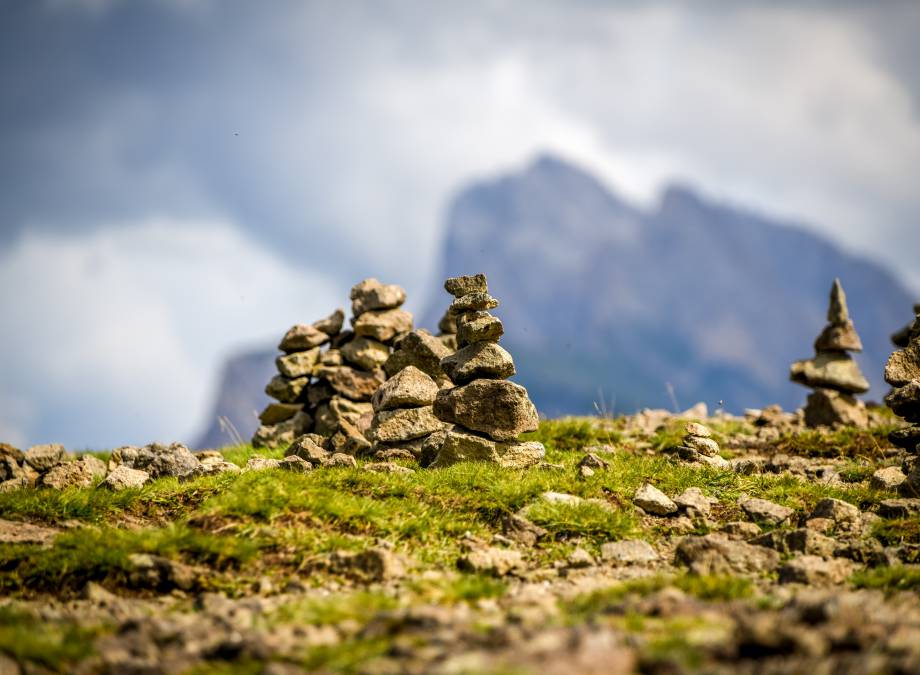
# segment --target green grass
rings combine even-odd
[[[878,567],[859,571],[852,576],[851,583],[859,588],[882,589],[886,591],[898,591],[907,590],[920,591],[920,566],[895,566],[891,567]]]
[[[882,449],[890,446],[886,435],[899,426],[894,423],[868,429],[860,429],[848,427],[830,431],[826,430],[809,430],[785,435],[774,445],[777,451],[793,455],[816,457],[879,457],[883,455]]]
[[[0,653],[5,654],[20,663],[31,662],[56,672],[66,672],[75,664],[93,653],[92,638],[102,630],[78,626],[72,622],[43,620],[30,613],[8,606],[0,606]]]

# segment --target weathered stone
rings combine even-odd
[[[861,512],[859,508],[847,502],[829,497],[818,502],[811,514],[809,518],[826,518],[832,520],[836,525],[847,524],[854,524],[860,521]]]
[[[760,535],[762,531],[758,524],[747,521],[731,521],[722,525],[718,530],[730,538],[735,539],[747,540]]]
[[[140,488],[149,481],[151,477],[148,472],[140,469],[135,469],[125,465],[119,465],[113,469],[99,485],[98,488],[116,491],[132,488]]]
[[[787,551],[827,557],[832,556],[837,543],[833,538],[824,535],[812,529],[806,528],[800,528],[786,533],[784,538]]]
[[[377,389],[385,380],[384,373],[378,370],[372,371],[359,371],[346,366],[338,366],[334,367],[322,367],[320,374],[336,392],[349,399],[356,401],[369,402]]]
[[[298,403],[277,403],[273,402],[268,404],[259,416],[261,424],[270,426],[292,418],[292,417],[303,409],[303,405]]]
[[[338,308],[334,312],[324,319],[317,321],[312,324],[314,328],[332,337],[340,333],[344,323],[345,315],[343,310]]]
[[[679,564],[687,565],[692,573],[699,575],[756,574],[771,571],[777,567],[780,557],[775,550],[729,539],[722,534],[714,533],[701,536],[686,536],[679,542],[675,552],[675,561]]]
[[[885,402],[894,413],[912,424],[920,424],[920,379],[910,381],[907,385],[892,390],[885,398]]]
[[[354,401],[338,396],[334,396],[329,402],[330,417],[335,424],[344,419],[357,426],[360,419],[365,415],[372,414],[373,410],[372,405],[368,402],[362,402]]]
[[[253,435],[252,441],[253,447],[266,447],[270,448],[285,447],[291,444],[296,437],[308,431],[313,423],[313,418],[302,410],[289,419],[274,425],[261,425]]]
[[[41,485],[47,487],[59,490],[63,490],[69,488],[83,488],[91,486],[93,481],[93,476],[90,470],[84,463],[78,462],[65,462],[54,466],[47,471],[41,478]]]
[[[77,460],[75,463],[83,465],[94,479],[104,478],[107,472],[106,464],[98,458],[92,455],[84,455]]]
[[[409,312],[399,309],[391,309],[387,310],[371,310],[360,315],[354,322],[354,329],[357,336],[369,337],[384,343],[389,342],[398,335],[412,330],[413,318]]]
[[[267,395],[283,403],[292,403],[296,402],[309,382],[309,377],[303,377],[292,379],[286,377],[282,375],[276,375],[269,381],[264,390]]]
[[[380,462],[390,462],[398,460],[409,461],[416,461],[416,454],[403,447],[389,447],[385,446],[379,449],[374,452],[374,459]]]
[[[445,427],[444,423],[435,417],[431,406],[380,411],[376,414],[371,429],[372,436],[377,442],[388,443],[407,441],[428,435]]]
[[[494,308],[498,306],[498,300],[493,297],[486,292],[473,292],[456,298],[449,307],[449,311],[455,315],[458,315],[466,312],[481,311],[486,311]]]
[[[279,373],[288,378],[294,379],[312,375],[319,360],[321,349],[318,347],[304,351],[295,352],[282,356],[277,357],[275,362]]]
[[[578,463],[578,467],[585,467],[593,469],[609,469],[610,463],[596,454],[591,452],[587,452]]]
[[[199,466],[199,461],[187,447],[178,443],[174,443],[167,445],[153,443],[140,448],[129,446],[118,448],[113,451],[109,463],[110,470],[122,465],[135,469],[140,469],[149,473],[152,478],[167,476],[178,477],[190,472]]]
[[[353,456],[340,452],[333,452],[331,455],[326,465],[330,467],[340,467],[353,468],[357,466],[357,461]]]
[[[287,450],[287,454],[299,457],[315,465],[322,465],[328,461],[330,454],[322,445],[325,439],[321,436],[317,434],[306,434],[297,438]]]
[[[312,465],[300,457],[289,455],[279,461],[279,467],[280,469],[294,473],[303,473],[312,470]]]
[[[308,350],[322,345],[329,341],[330,338],[328,334],[308,324],[297,324],[290,328],[285,334],[279,344],[278,349],[286,353]]]
[[[633,497],[633,503],[644,511],[651,514],[658,515],[669,515],[678,511],[678,506],[659,489],[650,484],[646,483],[636,491]]]
[[[504,332],[503,325],[500,319],[485,311],[479,312],[469,312],[461,314],[457,317],[457,336],[459,345],[467,345],[484,341],[497,342]]]
[[[885,518],[907,518],[920,513],[920,498],[902,498],[883,500],[879,503],[878,511],[878,515]]]
[[[816,352],[837,350],[838,351],[862,351],[862,345],[861,340],[851,320],[847,320],[845,323],[836,325],[827,325],[815,341],[814,346]]]
[[[577,547],[567,556],[566,563],[569,568],[580,569],[594,566],[595,561],[592,555],[583,548]]]
[[[704,438],[712,438],[712,431],[705,425],[695,422],[690,422],[685,426],[686,435]]]
[[[906,481],[907,477],[899,467],[890,466],[876,470],[870,478],[870,485],[873,489],[882,490],[895,490]]]
[[[718,455],[720,448],[717,442],[712,438],[688,434],[683,439],[684,447],[688,447],[705,456],[710,457]]]
[[[260,471],[280,468],[280,460],[276,459],[259,456],[254,456],[249,458],[246,465],[245,470],[250,471]]]
[[[524,564],[520,552],[514,550],[494,547],[488,547],[473,550],[457,560],[458,569],[496,576],[504,576],[524,569]]]
[[[431,377],[414,366],[407,366],[381,385],[372,396],[373,411],[389,410],[396,408],[424,406],[429,406],[433,404],[439,387]]]
[[[892,444],[905,449],[913,453],[919,444],[920,446],[920,425],[912,426],[895,430],[889,433],[888,439]]]
[[[710,512],[711,508],[714,504],[718,504],[718,500],[705,495],[700,488],[691,487],[686,489],[677,497],[673,501],[679,508],[693,515],[707,516]]]
[[[474,275],[468,275],[449,278],[445,280],[444,287],[447,292],[457,298],[473,293],[487,293],[488,291],[486,276],[481,273]]]
[[[391,355],[383,367],[389,377],[393,377],[400,371],[411,365],[425,373],[440,385],[450,382],[440,365],[441,360],[451,354],[451,350],[444,345],[440,340],[424,330],[413,330],[401,339],[396,350]]]
[[[857,363],[848,355],[842,352],[820,352],[812,359],[798,361],[793,364],[790,371],[790,380],[814,388],[822,387],[850,393],[862,393],[869,390],[869,384],[861,372]]]
[[[776,526],[788,521],[794,513],[793,509],[776,504],[767,500],[757,498],[743,497],[738,500],[738,504],[753,521],[760,523],[765,523]]]
[[[537,430],[539,421],[536,410],[523,387],[511,382],[500,380],[476,380],[468,384],[439,391],[434,404],[434,413],[439,419],[487,434],[497,440],[511,440],[523,433]]]
[[[210,457],[200,461],[199,466],[190,472],[180,477],[180,482],[186,482],[204,476],[213,476],[225,473],[241,473],[241,468],[237,465],[228,461],[221,457]]]
[[[442,468],[463,461],[479,461],[495,463],[506,468],[525,468],[537,464],[545,455],[545,449],[541,443],[512,441],[502,442],[456,427],[449,430],[441,441],[439,451],[430,468]]]
[[[392,551],[381,546],[376,546],[359,552],[337,551],[331,555],[329,562],[330,571],[364,581],[373,581],[377,582],[398,579],[406,574],[405,565],[399,556]]]
[[[352,288],[350,294],[353,316],[358,317],[369,311],[391,309],[399,307],[406,301],[406,291],[399,286],[394,284],[384,285],[376,279],[370,278],[362,281]]]
[[[359,336],[341,347],[342,357],[348,362],[365,370],[373,370],[382,366],[390,355],[390,348],[374,339]]]
[[[344,359],[340,348],[330,348],[324,352],[322,352],[319,359],[318,366],[342,366],[344,363]],[[348,340],[341,343],[340,347],[342,347],[355,338],[353,334]],[[319,371],[318,367],[315,372]]]
[[[0,457],[3,457],[11,459],[17,463],[22,464],[25,460],[24,453],[20,450],[10,444],[4,442],[0,442]]]
[[[164,557],[143,553],[133,553],[128,556],[129,566],[127,584],[132,588],[152,589],[162,593],[167,593],[175,589],[190,591],[198,585],[198,573],[191,567]]]
[[[33,446],[26,450],[24,454],[24,461],[34,469],[39,472],[43,472],[66,460],[67,454],[62,444],[45,444]]]
[[[607,542],[601,545],[601,557],[604,561],[619,564],[650,563],[658,560],[659,556],[653,547],[647,542],[643,540],[622,540],[611,542]]]
[[[505,379],[515,374],[515,367],[511,355],[498,344],[491,342],[475,342],[444,358],[441,362],[441,367],[451,380],[457,384],[464,384],[479,378],[496,379]]]
[[[357,456],[365,453],[371,449],[372,445],[354,424],[345,419],[341,419],[338,423],[337,429],[333,435],[329,438],[329,447],[332,452],[345,454],[353,456]]]
[[[823,585],[844,583],[849,577],[854,569],[851,562],[837,558],[828,560],[814,555],[804,555],[792,559],[785,563],[779,570],[779,582],[784,583],[796,583],[812,585]]]
[[[535,524],[522,515],[516,514],[508,514],[503,517],[501,522],[503,535],[521,544],[528,546],[534,546],[541,539],[545,537],[549,534],[547,530]]]
[[[311,406],[318,406],[323,403],[334,397],[336,392],[326,379],[322,379],[310,383],[305,389],[305,394],[301,394],[301,399],[306,398],[307,403]]]
[[[821,426],[851,426],[863,428],[868,425],[868,415],[863,402],[847,394],[829,389],[819,388],[809,394],[804,411],[804,417],[806,425],[813,428]]]
[[[382,473],[401,474],[406,475],[416,473],[413,469],[399,465],[391,461],[384,461],[382,462],[374,462],[368,463],[363,466],[364,470],[374,473]]]
[[[456,317],[446,310],[444,314],[438,323],[438,330],[445,336],[453,335],[457,333],[457,326]]]

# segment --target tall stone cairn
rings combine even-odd
[[[429,448],[434,458],[431,467],[443,467],[464,460],[486,461],[513,468],[525,468],[538,462],[546,455],[543,445],[537,442],[523,442],[516,440],[519,434],[538,429],[538,416],[525,388],[506,379],[515,373],[513,358],[497,343],[503,332],[502,322],[487,311],[498,306],[498,301],[489,294],[485,274],[446,279],[445,289],[455,298],[448,309],[456,322],[458,351],[441,358],[440,366],[444,373],[456,386],[442,388],[437,392],[433,408],[434,416],[451,426],[439,436],[440,448]]]
[[[366,279],[351,289],[353,330],[343,330],[344,313],[340,308],[327,318],[312,324],[296,324],[282,338],[279,348],[284,354],[275,359],[279,372],[266,387],[266,393],[279,402],[270,404],[259,417],[262,424],[253,437],[253,445],[275,447],[290,445],[297,437],[311,432],[325,438],[331,451],[357,455],[370,449],[371,445],[365,435],[369,429],[373,412],[372,395],[387,378],[382,366],[390,356],[393,343],[412,330],[412,315],[400,308],[407,296],[400,286],[382,284],[375,279]]]
[[[839,280],[835,279],[830,292],[830,302],[827,317],[828,323],[814,342],[815,358],[793,362],[790,372],[790,380],[814,389],[808,398],[804,411],[806,425],[810,427],[843,425],[866,426],[868,421],[865,405],[852,395],[869,391],[870,385],[849,353],[862,351],[862,344],[848,313],[845,294]]]
[[[893,412],[912,425],[889,433],[889,439],[894,445],[904,448],[915,455],[920,455],[920,307],[915,307],[918,311],[916,318],[908,328],[903,348],[895,351],[886,364],[884,375],[886,382],[894,388],[886,397],[885,402]],[[900,488],[906,495],[915,497],[920,496],[920,461],[911,457],[907,480]]]

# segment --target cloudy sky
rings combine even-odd
[[[466,181],[521,166],[541,150],[555,151],[598,173],[616,192],[641,204],[653,204],[662,185],[677,178],[713,197],[800,221],[854,251],[884,262],[920,295],[920,4],[911,2],[758,3],[520,2],[220,2],[205,0],[0,0],[0,439],[22,444],[57,440],[78,448],[191,438],[204,422],[221,359],[240,348],[273,342],[288,325],[324,315],[345,301],[351,284],[369,274],[405,285],[414,311],[439,284],[433,277],[446,202]]]

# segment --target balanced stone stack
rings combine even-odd
[[[848,314],[845,294],[839,280],[835,279],[831,290],[827,324],[814,343],[815,358],[795,362],[791,367],[790,379],[794,382],[813,388],[804,410],[806,425],[810,427],[843,425],[856,426],[866,426],[868,421],[865,405],[852,395],[868,391],[870,385],[849,353],[862,351],[862,343]]]
[[[720,448],[717,442],[712,436],[711,429],[699,423],[691,422],[686,425],[686,433],[682,440],[681,445],[676,448],[678,456],[684,460],[696,463],[706,464],[713,467],[726,469],[730,468],[730,463],[719,455]]]
[[[449,310],[456,319],[458,351],[443,358],[439,364],[446,375],[456,386],[438,390],[432,411],[438,419],[451,425],[444,434],[432,466],[441,467],[465,460],[490,461],[507,467],[522,468],[538,463],[544,456],[546,451],[539,442],[523,442],[516,440],[521,433],[537,430],[538,416],[525,388],[505,379],[516,373],[511,355],[496,343],[504,332],[502,322],[487,311],[498,306],[498,301],[489,294],[485,274],[447,279],[445,289],[455,298]]]
[[[447,426],[433,415],[433,406],[439,387],[433,378],[413,365],[408,365],[383,384],[375,393],[372,399],[374,414],[369,435],[374,444],[373,449],[375,456],[383,460],[399,458],[420,460],[426,443],[432,435]]]
[[[438,324],[439,332],[437,336],[444,344],[448,348],[452,351],[456,351],[458,347],[457,340],[457,331],[456,318],[453,316],[448,308]]]
[[[911,426],[891,432],[889,438],[892,443],[914,453],[920,453],[920,311],[907,332],[907,341],[903,348],[896,351],[890,356],[885,368],[885,379],[894,389],[885,397],[885,402],[893,412],[906,420]],[[920,463],[917,463],[916,476],[916,491],[920,493]]]
[[[387,377],[382,365],[390,358],[392,344],[412,329],[412,315],[400,308],[406,297],[405,291],[397,285],[385,285],[374,279],[366,279],[351,289],[353,330],[343,330],[344,312],[339,309],[328,318],[310,325],[298,323],[286,333],[278,348],[285,353],[276,360],[279,373],[266,388],[266,393],[278,401],[269,405],[260,416],[261,425],[253,439],[253,445],[275,447],[290,445],[299,436],[312,432],[329,439],[334,450],[356,454],[371,447],[364,434],[369,428],[373,411],[370,399]]]

